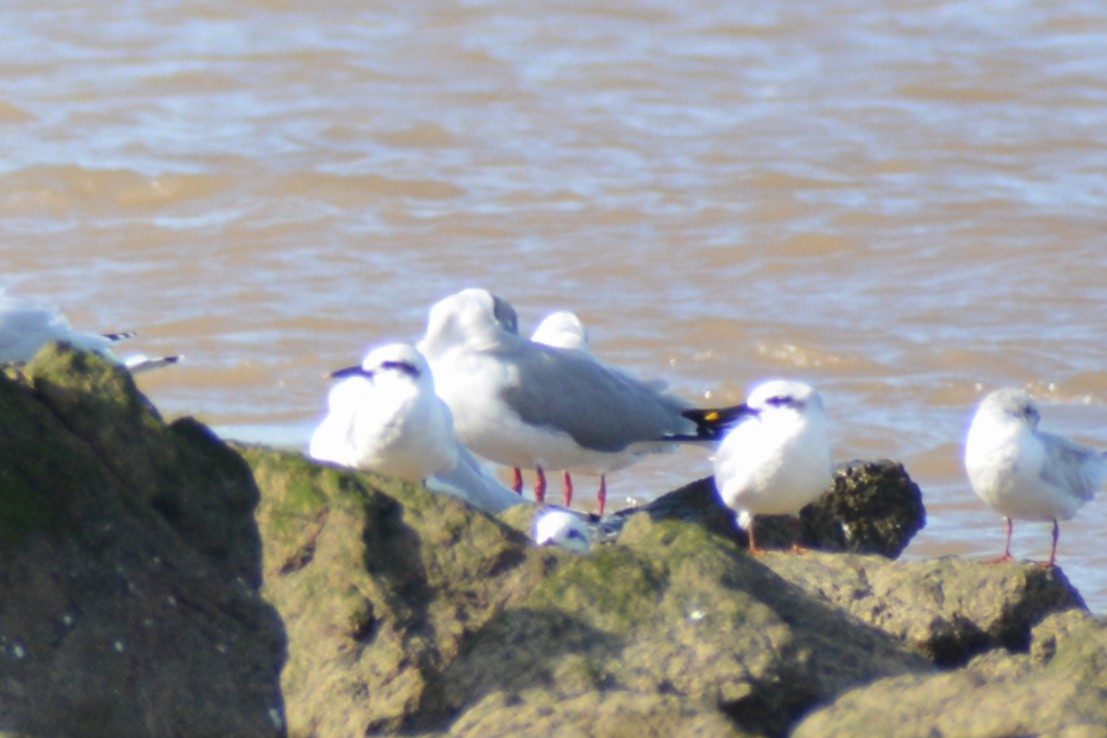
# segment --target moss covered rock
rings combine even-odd
[[[627,514],[619,540],[584,555],[529,544],[534,505],[519,505],[494,518],[416,485],[311,462],[301,455],[257,447],[229,447],[192,419],[164,423],[122,370],[96,357],[53,347],[26,368],[0,376],[0,696],[0,735],[281,735],[286,724],[293,738],[363,735],[760,736],[861,734],[928,735],[1099,734],[1107,666],[1107,638],[1059,569],[953,560],[891,561],[925,518],[913,484],[895,463],[852,464],[840,471],[834,490],[804,512],[805,530],[819,548],[878,551],[882,556],[827,553],[749,555],[708,478]]]
[[[696,523],[637,514],[629,519],[617,545],[602,545],[586,556],[531,546],[525,535],[534,507],[506,511],[512,526],[477,512],[456,500],[370,474],[313,464],[296,455],[259,448],[242,448],[263,493],[257,516],[265,543],[265,594],[283,614],[291,655],[282,680],[292,735],[336,735],[421,731],[466,735],[511,733],[514,725],[565,735],[610,735],[614,725],[650,735],[649,725],[686,729],[696,726],[725,726],[726,734],[781,734],[805,711],[854,686],[892,674],[926,672],[932,667],[885,633],[808,596],[741,551],[731,535],[721,536]]]
[[[894,677],[845,694],[831,705],[812,714],[795,731],[796,738],[835,735],[886,735],[927,737],[1058,736],[1101,738],[1107,734],[1107,625],[1079,610],[1051,615],[1034,630],[1029,653],[1019,655],[996,650],[971,661],[966,668],[939,674]]]
[[[442,722],[447,712],[434,678],[455,659],[469,636],[505,607],[524,598],[547,565],[547,553],[528,547],[526,537],[454,498],[377,476],[313,463],[296,454],[248,447],[241,449],[264,493],[256,516],[265,534],[265,594],[280,610],[289,637],[290,659],[282,677],[292,735],[342,736],[386,732]]]
[[[1082,599],[1059,568],[1046,569],[1034,564],[1007,563],[993,564],[949,558],[935,560],[891,562],[879,557],[770,554],[762,558],[766,565],[813,596],[834,605],[883,630],[941,666],[962,665],[978,653],[997,648],[1020,651],[1029,647],[1031,629],[1051,613],[1086,607]]]
[[[37,735],[97,736],[196,735],[270,736],[283,734],[283,707],[277,680],[283,656],[284,637],[275,611],[258,595],[260,542],[251,512],[258,494],[247,466],[204,428],[190,419],[166,425],[121,369],[98,357],[55,345],[44,349],[23,371],[0,374],[0,579],[4,591],[0,609],[0,730]]]

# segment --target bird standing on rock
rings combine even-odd
[[[458,497],[484,512],[495,513],[520,502],[519,497],[504,486],[457,441],[449,409],[436,394],[430,370],[423,356],[410,344],[391,344],[371,350],[361,364],[332,372],[327,376],[341,380],[328,395],[328,413],[312,436],[309,452],[313,458],[352,468],[372,471],[411,482],[422,483],[429,489]]]
[[[676,442],[717,442],[722,430],[717,420],[707,416],[695,421],[683,415],[689,404],[623,372],[604,365],[582,352],[562,350],[531,341],[508,328],[516,312],[506,302],[483,289],[467,289],[441,300],[431,308],[426,333],[418,345],[433,370],[438,393],[452,410],[458,438],[474,453],[508,467],[548,470],[575,470],[600,475],[628,466],[647,454],[664,450]],[[544,496],[544,477],[540,474],[536,497]]]
[[[748,531],[750,552],[759,553],[754,531],[754,515],[798,514],[801,508],[817,499],[833,480],[833,463],[827,438],[821,397],[812,387],[795,381],[773,380],[760,385],[749,394],[747,401],[736,409],[737,422],[726,435],[713,459],[716,488],[723,502],[737,513],[739,525]],[[799,550],[798,540],[792,550]]]
[[[331,372],[328,377],[343,380],[332,389],[328,397],[329,412],[312,436],[309,452],[313,458],[355,468],[369,470],[408,481],[420,483],[433,474],[450,468],[457,462],[457,446],[449,410],[435,393],[433,377],[425,360],[414,347],[407,344],[390,344],[369,351],[361,364]]]
[[[971,486],[979,497],[1002,515],[1006,522],[1006,539],[1004,552],[993,561],[1011,561],[1010,545],[1014,518],[1052,522],[1052,544],[1048,560],[1042,564],[1048,567],[1054,566],[1059,533],[1058,520],[1070,520],[1084,504],[1092,498],[1107,476],[1107,461],[1103,452],[1076,443],[1065,438],[1037,430],[1040,416],[1037,406],[1029,394],[1019,388],[1004,388],[988,394],[979,404],[966,438],[964,463]]]

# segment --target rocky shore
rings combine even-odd
[[[705,479],[630,513],[618,541],[581,555],[528,543],[533,505],[515,506],[495,519],[423,488],[310,462],[301,455],[264,448],[228,446],[191,418],[165,423],[124,372],[93,356],[51,346],[23,370],[7,369],[0,382],[0,736],[356,736],[360,735],[763,736],[892,735],[896,736],[1107,736],[1107,625],[1091,615],[1060,569],[948,559],[907,562],[894,559],[925,520],[920,494],[899,465],[882,462],[853,463],[840,469],[834,489],[803,513],[804,544],[817,551],[750,556]]]

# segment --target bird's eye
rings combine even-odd
[[[585,537],[582,532],[576,529],[570,529],[566,534],[567,539],[579,539],[583,540]]]
[[[418,377],[420,374],[419,369],[411,363],[404,361],[385,361],[380,364],[380,369],[391,370],[395,370],[413,377]]]
[[[785,395],[769,397],[766,401],[767,404],[775,407],[787,407],[797,405],[793,397]]]

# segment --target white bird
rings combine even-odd
[[[312,436],[309,453],[315,459],[379,473],[407,481],[420,483],[431,475],[451,469],[457,462],[457,444],[449,411],[435,393],[431,372],[423,356],[410,344],[390,344],[369,351],[360,365],[331,372],[330,377],[344,379],[328,395],[328,413]]]
[[[795,381],[773,380],[757,386],[736,412],[742,418],[726,435],[713,459],[716,487],[723,502],[737,513],[739,526],[749,531],[750,552],[759,552],[754,534],[753,516],[761,514],[777,515],[782,514],[795,515],[806,505],[817,499],[833,480],[833,462],[827,437],[821,397],[812,387]]]
[[[182,356],[149,357],[141,354],[120,358],[116,357],[111,348],[115,343],[134,336],[136,332],[122,332],[99,334],[74,330],[67,319],[58,310],[37,306],[23,299],[10,296],[0,291],[0,361],[23,363],[29,361],[40,348],[51,341],[62,341],[80,349],[96,352],[114,362],[122,364],[134,374],[178,362]]]
[[[1018,388],[1004,388],[991,393],[982,400],[974,416],[966,439],[964,461],[967,474],[974,492],[985,502],[1004,516],[1006,523],[1006,541],[1004,551],[996,560],[1011,560],[1010,545],[1014,518],[1036,521],[1053,521],[1051,553],[1044,566],[1053,566],[1059,534],[1058,520],[1070,520],[1084,504],[1092,498],[1107,476],[1107,460],[1102,452],[1038,430],[1039,410],[1030,395]]]
[[[407,481],[425,484],[430,490],[458,496],[484,512],[496,513],[522,500],[493,477],[456,439],[449,409],[434,392],[433,378],[424,358],[410,344],[391,344],[369,351],[361,365],[332,372],[329,376],[342,379],[329,393],[327,415],[312,436],[309,453],[313,458],[347,467],[373,471]]]
[[[545,508],[538,513],[534,521],[533,534],[535,542],[539,545],[555,545],[579,553],[588,553],[592,545],[592,536],[584,519],[571,511],[557,508]]]
[[[553,347],[590,353],[589,337],[588,332],[582,321],[575,313],[567,311],[558,311],[548,315],[539,324],[531,336],[531,341]]]
[[[418,345],[433,369],[438,393],[451,409],[459,441],[481,457],[509,467],[554,470],[578,470],[600,475],[632,464],[646,454],[665,450],[678,441],[715,441],[719,438],[721,413],[703,413],[696,420],[684,415],[690,404],[624,372],[610,368],[581,352],[562,350],[532,342],[507,327],[517,325],[513,308],[484,289],[467,289],[437,302],[431,309],[426,333]]]

